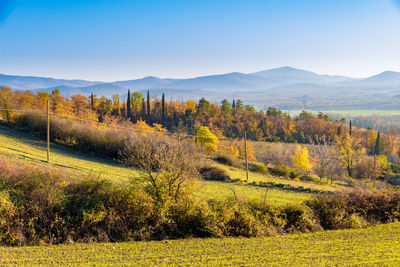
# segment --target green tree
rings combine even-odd
[[[150,103],[150,98],[149,89],[147,92],[147,116],[150,117],[151,110]]]
[[[162,119],[164,122],[166,115],[166,111],[165,96],[163,92],[162,97]]]
[[[127,104],[127,118],[129,118],[130,120],[131,116],[131,97],[130,90],[128,89]]]
[[[227,114],[231,112],[231,106],[228,101],[229,100],[224,99],[221,103],[221,111],[225,114]]]
[[[134,92],[132,96],[131,97],[131,101],[132,112],[136,115],[134,116],[139,116],[142,109],[142,104],[144,97],[140,92]]]
[[[144,97],[142,100],[142,120],[144,120],[146,116],[146,107]]]
[[[196,144],[200,144],[201,145],[205,148],[207,152],[212,153],[218,152],[217,151],[217,147],[219,143],[217,136],[212,133],[209,128],[205,126],[201,126],[198,130],[196,134]]]
[[[244,109],[243,108],[243,103],[239,98],[236,102],[236,104],[235,108],[238,110]]]
[[[349,126],[349,134],[352,135],[352,122],[350,119]]]
[[[205,98],[201,98],[199,101],[199,103],[197,107],[197,113],[200,114],[205,114],[209,113],[210,109],[210,104]]]
[[[381,153],[381,149],[382,151],[381,147],[380,138],[380,133],[378,130],[378,132],[375,144],[374,155],[380,155]]]

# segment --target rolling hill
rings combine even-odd
[[[243,73],[237,72],[180,79],[161,78],[150,76],[139,79],[110,82],[105,82],[78,80],[68,80],[27,76],[20,76],[0,74],[0,85],[7,85],[14,89],[43,90],[50,91],[56,88],[60,89],[64,95],[69,96],[79,93],[87,95],[93,92],[110,97],[115,93],[125,98],[128,89],[143,92],[151,89],[151,94],[159,96],[163,93],[172,98],[185,100],[190,98],[196,100],[205,97],[211,101],[218,102],[225,98],[229,99],[240,98],[247,103],[260,108],[265,108],[269,106],[275,106],[286,109],[293,109],[306,108],[310,109],[339,108],[378,108],[382,109],[400,106],[400,99],[394,96],[400,95],[400,72],[388,71],[362,79],[357,79],[343,76],[325,75],[286,66],[278,68],[251,73]]]

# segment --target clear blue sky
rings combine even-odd
[[[163,77],[186,77],[235,71],[248,72],[288,65],[321,73],[338,74],[361,77],[387,70],[400,71],[400,0],[204,0],[91,0],[0,0],[0,73],[110,81],[136,78],[151,75]]]

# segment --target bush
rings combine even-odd
[[[205,166],[207,167],[202,167],[199,171],[199,172],[201,176],[204,180],[221,181],[229,181],[232,179],[231,178],[227,172],[227,171],[221,168],[214,166]]]
[[[259,173],[264,174],[268,174],[269,172],[267,167],[262,163],[249,163],[249,169],[250,171]]]
[[[294,179],[299,177],[302,175],[294,169],[289,168],[287,165],[283,164],[282,164],[269,169],[271,174],[278,176]]]
[[[269,169],[271,173],[272,174],[277,176],[288,177],[289,177],[290,170],[286,165],[282,164]]]
[[[400,219],[400,192],[384,190],[379,191],[355,190],[353,191],[347,191],[334,194],[325,194],[320,196],[315,199],[307,201],[307,205],[312,209],[322,227],[325,229],[331,229],[354,228],[365,226],[369,224],[386,223],[397,221]]]
[[[234,167],[238,167],[239,165],[236,159],[229,155],[219,155],[214,158],[214,160],[217,162],[226,165]]]
[[[221,201],[217,200],[204,201],[192,194],[193,190],[183,191],[179,198],[167,198],[161,202],[155,195],[141,187],[128,187],[124,185],[114,185],[107,181],[85,177],[72,176],[69,172],[61,172],[55,169],[38,167],[0,159],[0,245],[16,245],[48,243],[53,244],[71,242],[112,242],[134,240],[150,240],[172,238],[240,236],[251,237],[296,232],[308,232],[324,229],[358,228],[377,223],[386,223],[400,220],[400,192],[386,190],[373,192],[364,190],[342,192],[321,195],[303,205],[274,206],[260,201],[249,201],[233,198]]]
[[[318,179],[309,175],[303,175],[299,177],[300,182],[301,181],[312,182],[319,182]]]
[[[322,230],[322,228],[315,218],[313,212],[309,207],[302,205],[287,205],[283,210],[281,215],[285,220],[285,228],[286,232],[295,232],[299,231],[304,232],[310,232],[315,231]]]

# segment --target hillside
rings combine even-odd
[[[338,187],[327,185],[321,185],[310,182],[293,181],[271,176],[250,172],[248,184],[242,183],[231,183],[207,181],[199,181],[199,195],[209,198],[225,199],[233,196],[233,189],[239,197],[254,199],[262,199],[266,192],[265,188],[252,183],[260,182],[270,182],[276,185],[269,189],[265,200],[277,204],[298,203],[310,198],[317,192],[326,191],[334,191]],[[117,164],[115,162],[90,155],[78,152],[62,145],[51,144],[51,162],[50,166],[61,169],[88,175],[92,175],[113,181],[114,183],[123,184],[128,182],[139,175],[137,171]],[[20,160],[41,166],[47,166],[46,159],[46,142],[33,135],[25,133],[0,125],[0,157],[11,158],[9,159]],[[226,169],[233,179],[239,179],[244,180],[246,171],[228,166],[218,165],[222,168]],[[280,187],[286,184],[286,189]],[[315,191],[315,193],[310,193],[310,191]]]
[[[194,265],[199,266],[231,265],[236,266],[259,265],[319,265],[363,265],[394,266],[400,264],[400,243],[398,239],[400,232],[400,223],[381,225],[365,229],[328,231],[306,234],[296,234],[263,238],[188,239],[182,240],[96,244],[83,244],[48,246],[15,247],[0,247],[0,265],[49,265],[53,266],[66,265],[85,265],[108,266],[112,263],[117,265],[176,266]]]

